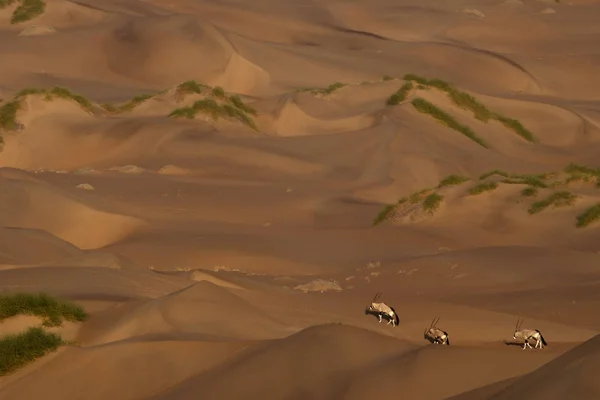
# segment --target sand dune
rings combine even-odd
[[[247,340],[268,338],[278,330],[285,333],[285,326],[270,318],[259,310],[230,292],[226,289],[206,281],[202,281],[165,297],[142,304],[115,322],[113,327],[96,339],[94,343],[105,343],[123,340],[139,336],[174,333],[178,332],[187,333],[195,333],[216,337]],[[244,333],[242,327],[251,322],[257,325],[255,329]]]
[[[348,380],[361,366],[376,364],[391,356],[406,353],[414,348],[409,344],[362,330],[344,326],[326,325],[312,327],[283,339],[253,348],[230,361],[214,372],[200,375],[185,382],[178,388],[154,397],[164,399],[186,398],[191,395],[201,395],[211,399],[225,395],[232,397],[248,396],[267,398],[292,398],[297,397],[326,398],[339,397],[343,392]],[[270,371],[275,364],[281,366],[274,376]],[[239,385],[231,385],[231,381],[236,381]],[[315,358],[320,359],[319,363],[314,362]],[[299,370],[307,373],[298,374]],[[294,363],[288,363],[292,358]]]
[[[593,376],[598,364],[598,335],[532,372],[523,376],[516,380],[503,384],[499,390],[492,388],[485,390],[476,391],[460,396],[452,397],[453,400],[498,399],[511,399],[517,397],[560,399],[568,397],[576,397],[582,399],[595,399],[600,394],[600,390]]]
[[[12,179],[2,178],[3,194],[3,212],[0,216],[3,226],[36,229],[43,229],[68,242],[82,249],[95,248],[101,247],[124,238],[142,224],[142,221],[127,216],[113,214],[97,210],[58,190],[44,183],[36,183]],[[103,221],[103,228],[88,230],[89,224],[94,224],[93,220]]]
[[[600,2],[595,0],[549,1],[425,1],[333,2],[161,1],[17,0],[0,8],[0,293],[43,292],[78,303],[90,313],[89,321],[54,328],[69,344],[0,379],[0,398],[97,399],[261,398],[266,399],[367,399],[398,396],[413,399],[598,398],[591,376],[598,332],[600,173],[597,145],[600,131],[597,70]],[[517,317],[542,332],[549,345],[541,350],[523,350],[510,342]],[[363,311],[378,290],[399,315],[399,326],[385,325]],[[422,332],[436,315],[450,335],[451,347],[429,345]],[[23,314],[0,322],[0,334],[19,333],[41,320]]]

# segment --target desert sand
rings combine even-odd
[[[92,316],[86,321],[57,328],[71,343],[0,380],[1,400],[341,399],[348,400],[395,398],[418,400],[599,399],[600,337],[600,222],[580,217],[600,202],[600,77],[600,0],[432,1],[403,0],[299,2],[295,1],[125,0],[45,0],[44,12],[29,21],[10,23],[19,1],[0,10],[0,253],[0,292],[44,292],[82,305]],[[479,118],[437,85],[405,79],[406,73],[444,81],[493,110],[490,118]],[[524,327],[541,330],[549,346],[534,351],[510,343],[517,318],[525,318]],[[394,328],[363,312],[377,291],[398,312],[400,323]],[[435,105],[481,138],[481,144],[418,110],[416,100]],[[422,334],[436,315],[451,338],[451,346],[431,345]],[[13,333],[41,322],[36,317],[22,316],[0,322],[0,334]],[[496,116],[517,120],[531,136],[512,130]],[[411,88],[392,106],[387,100],[410,82]],[[439,185],[449,175],[465,177],[453,184]],[[539,206],[554,193],[564,193],[553,204]],[[377,225],[373,222],[387,204],[388,210]]]

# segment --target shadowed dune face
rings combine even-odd
[[[421,400],[600,398],[593,376],[597,364],[600,191],[600,81],[597,77],[600,2],[593,0],[563,2],[515,0],[442,2],[401,0],[327,2],[174,0],[170,1],[0,1],[0,294],[43,292],[78,303],[91,314],[88,321],[51,328],[69,343],[6,376],[0,358],[0,399],[94,399],[368,399],[398,397]],[[518,317],[527,329],[539,329],[548,344],[541,350],[524,349],[511,338]],[[399,316],[399,326],[390,326],[363,312],[377,291]],[[0,320],[0,334],[19,333],[41,321],[35,316],[21,315]],[[436,346],[424,339],[424,331],[437,316],[452,346]]]

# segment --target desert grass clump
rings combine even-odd
[[[346,86],[348,84],[339,82],[334,82],[336,83],[331,84],[325,88],[311,88],[303,89],[300,91],[307,92],[308,92],[314,95],[330,95],[335,91]]]
[[[548,186],[539,176],[535,175],[522,175],[512,174],[509,178],[502,180],[502,183],[511,184],[522,184],[531,186],[539,188],[548,188]]]
[[[465,92],[459,90],[447,82],[439,79],[429,79],[413,74],[408,74],[403,77],[407,80],[416,82],[424,86],[428,86],[436,88],[447,93],[450,98],[456,106],[473,112],[475,118],[483,122],[486,122],[493,118],[493,113],[484,105],[471,95]]]
[[[423,200],[422,206],[423,210],[427,212],[431,215],[436,211],[438,210],[444,197],[443,196],[435,192],[430,194]]]
[[[119,112],[131,111],[140,105],[153,97],[153,95],[145,94],[147,95],[141,95],[133,97],[131,100],[124,104],[118,107],[116,107],[116,111]]]
[[[490,171],[481,175],[479,178],[479,180],[484,180],[493,175],[498,175],[507,178],[510,176],[507,172],[500,170],[496,170],[498,169],[491,171]]]
[[[438,189],[447,186],[453,186],[458,185],[470,180],[469,178],[460,175],[454,174],[452,174],[442,179],[438,185]]]
[[[10,20],[11,24],[16,24],[31,20],[43,14],[46,6],[45,1],[41,0],[0,0],[0,9],[8,7],[17,2],[21,3],[15,10],[12,15]]]
[[[535,143],[537,140],[531,132],[521,124],[518,120],[506,117],[496,113],[494,113],[493,118],[503,124],[507,128],[513,131],[524,139],[530,142]]]
[[[182,83],[178,85],[176,90],[177,94],[181,95],[194,94],[202,94],[204,89],[208,89],[208,86],[197,82],[194,80],[189,80]]]
[[[564,168],[564,172],[566,172],[570,176],[566,179],[566,183],[577,181],[581,181],[589,183],[596,183],[600,188],[600,169],[596,168],[593,168],[581,165],[570,163]]]
[[[93,106],[90,100],[80,95],[74,93],[63,87],[56,86],[50,89],[30,88],[23,89],[16,94],[15,100],[20,100],[25,97],[31,95],[44,95],[44,99],[48,102],[57,98],[74,101],[79,104],[82,109],[87,112],[93,112]]]
[[[477,135],[467,126],[463,125],[456,121],[453,117],[425,99],[421,98],[417,98],[412,101],[412,105],[420,112],[431,116],[439,122],[446,126],[459,132],[466,136],[478,144],[485,148],[489,148],[485,141]]]
[[[12,131],[18,129],[20,125],[17,120],[17,114],[21,107],[21,100],[14,100],[0,106],[0,130]]]
[[[224,98],[225,96],[225,92],[223,88],[219,86],[217,86],[212,89],[212,95],[215,97],[220,98]]]
[[[551,206],[555,208],[568,206],[573,205],[576,200],[579,197],[567,191],[562,191],[560,192],[556,192],[550,195],[546,198],[542,200],[536,202],[532,204],[528,211],[529,214],[535,214],[540,212]]]
[[[534,197],[538,195],[539,189],[535,187],[530,186],[521,190],[521,195],[524,197]]]
[[[233,95],[229,97],[229,101],[236,107],[241,110],[247,113],[252,115],[256,115],[257,111],[253,108],[244,103],[242,99],[237,95]]]
[[[382,81],[390,81],[396,79],[393,77],[388,75],[384,75],[382,78]]]
[[[412,82],[407,82],[402,85],[400,89],[399,89],[393,94],[390,97],[387,101],[387,105],[388,105],[392,106],[397,105],[404,101],[407,97],[409,93],[413,88],[413,86]]]
[[[390,218],[395,210],[397,205],[395,204],[388,204],[387,206],[386,204],[373,220],[373,226],[377,225],[385,221]]]
[[[32,327],[24,332],[16,334],[11,334],[0,337],[0,376],[6,375],[36,360],[66,344],[58,334],[47,332],[42,327]]]
[[[70,302],[58,300],[44,293],[30,294],[31,293],[0,294],[0,322],[7,318],[19,315],[27,315],[38,316],[44,320],[43,326],[60,326],[63,320],[82,322],[86,320],[88,316],[86,312],[79,306]]]
[[[192,119],[199,113],[200,113],[210,116],[215,121],[222,117],[229,117],[246,125],[255,130],[258,130],[253,120],[244,111],[229,104],[221,105],[213,99],[201,99],[194,102],[192,106],[178,108],[172,111],[168,116],[170,117]]]
[[[509,118],[497,113],[493,112],[471,95],[465,92],[459,90],[447,82],[439,79],[428,79],[424,77],[413,74],[407,74],[403,78],[408,81],[414,81],[421,85],[426,86],[433,87],[445,92],[456,106],[471,111],[476,119],[486,123],[490,120],[496,120],[502,124],[508,129],[513,131],[524,139],[530,142],[535,142],[537,141],[533,134],[516,119]]]
[[[471,195],[478,195],[483,193],[492,191],[498,188],[498,183],[496,182],[483,182],[485,183],[480,183],[474,186],[468,190],[468,194]]]
[[[576,217],[576,227],[581,228],[585,227],[597,221],[600,217],[600,202],[587,209],[582,213]]]

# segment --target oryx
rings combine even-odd
[[[365,314],[373,314],[377,315],[380,323],[382,322],[382,317],[384,316],[389,319],[388,324],[392,323],[392,326],[396,326],[399,322],[399,318],[395,310],[384,302],[377,303],[376,301],[381,297],[382,293],[378,291],[373,299],[371,304],[365,309]]]
[[[524,340],[523,348],[525,351],[526,347],[532,348],[530,344],[529,345],[529,340],[532,339],[536,341],[534,348],[543,348],[544,345],[547,345],[547,343],[539,330],[535,329],[521,329],[521,326],[524,320],[521,320],[518,318],[515,328],[513,339],[517,340],[519,339]]]
[[[450,342],[448,333],[436,327],[438,321],[439,321],[440,317],[437,317],[437,320],[435,317],[432,321],[429,328],[424,331],[424,337],[432,343],[435,344],[450,345]]]

